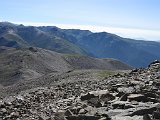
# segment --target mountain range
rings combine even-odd
[[[3,46],[16,48],[20,48],[37,47],[54,51],[56,52],[68,54],[88,56],[98,58],[112,58],[117,59],[121,61],[134,67],[143,67],[147,66],[150,62],[156,59],[160,59],[160,43],[158,42],[150,41],[136,40],[127,38],[123,38],[114,34],[109,33],[105,32],[94,33],[88,30],[70,29],[61,29],[57,27],[53,26],[39,26],[41,27],[19,25],[7,22],[1,22],[0,25],[0,46]]]

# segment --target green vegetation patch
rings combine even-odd
[[[103,78],[108,77],[114,75],[118,73],[117,71],[105,70],[100,70],[102,71],[98,71],[97,74],[99,77],[105,77]]]

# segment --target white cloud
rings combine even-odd
[[[142,29],[128,28],[112,27],[97,26],[91,25],[84,25],[68,24],[57,24],[49,23],[33,22],[14,22],[14,23],[27,25],[40,26],[55,26],[65,29],[76,29],[89,30],[93,32],[105,32],[103,31],[107,32],[112,33],[119,35],[123,37],[132,38],[142,38],[146,40],[160,40],[160,31],[158,30],[152,30]]]

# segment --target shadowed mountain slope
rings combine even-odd
[[[85,51],[74,44],[70,42],[64,38],[56,36],[53,34],[48,33],[50,32],[45,32],[35,27],[31,26],[27,26],[19,25],[8,23],[2,23],[4,22],[0,23],[0,46],[14,47],[19,48],[21,47],[22,48],[30,46],[33,46],[42,48],[51,50],[62,53],[76,54],[87,55],[87,54]]]

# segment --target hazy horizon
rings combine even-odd
[[[116,34],[120,36],[128,38],[148,40],[159,41],[160,39],[160,25],[159,23],[160,19],[160,15],[158,14],[160,11],[159,5],[160,1],[156,0],[153,1],[149,0],[120,0],[122,1],[116,0],[67,0],[69,1],[61,0],[30,0],[25,1],[19,0],[14,0],[12,1],[6,0],[1,2],[0,15],[1,13],[0,21],[6,21],[19,24],[39,26],[45,26],[47,25],[52,26],[56,26],[65,29],[75,29],[90,30],[93,32],[103,32],[103,31]]]

